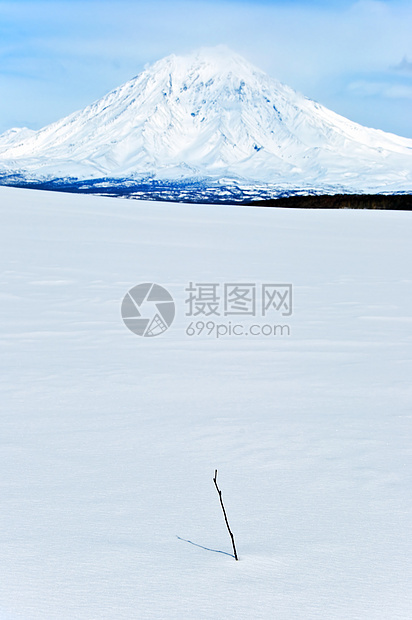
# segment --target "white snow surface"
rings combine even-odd
[[[88,179],[104,177],[174,179],[205,177],[239,179],[279,186],[285,189],[306,189],[371,192],[412,192],[412,140],[361,126],[340,116],[273,79],[230,50],[218,46],[181,57],[173,55],[160,60],[133,79],[84,109],[29,135],[25,132],[0,136],[0,171],[24,173],[30,178],[58,178],[73,177]]]
[[[411,559],[411,407],[412,345],[410,213],[360,210],[316,211],[162,204],[0,187],[2,272],[0,337],[3,355],[0,376],[1,402],[0,618],[10,620],[252,619],[267,620],[409,620],[412,616]],[[289,338],[217,338],[185,336],[185,289],[190,282],[292,282],[295,299]],[[176,300],[177,315],[171,329],[157,338],[139,338],[126,329],[120,317],[121,300],[129,288],[144,281],[165,285]],[[215,467],[241,560],[178,540],[231,554],[231,546],[212,479]]]

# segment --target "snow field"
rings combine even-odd
[[[32,620],[228,619],[327,620],[407,620],[412,616],[411,581],[411,273],[410,214],[406,212],[320,211],[163,204],[2,188],[0,192],[2,273],[0,316],[2,359],[0,385],[2,406],[0,444],[2,510],[0,514],[0,618]],[[292,282],[295,292],[290,338],[214,338],[186,336],[185,289],[189,282]],[[120,314],[121,299],[131,286],[149,280],[167,287],[176,301],[177,316],[170,330],[156,338],[138,338],[124,327]],[[241,561],[183,542],[177,536],[216,551],[232,552],[212,479],[215,467]]]

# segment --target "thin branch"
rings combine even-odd
[[[217,482],[217,476],[218,472],[219,471],[215,470],[215,475],[213,479],[216,488],[219,496],[220,502],[224,516],[224,517],[229,534],[231,538],[232,545],[234,553],[235,560],[238,560],[238,557],[236,549],[234,537],[232,532],[230,528],[222,498],[222,493],[219,488]]]

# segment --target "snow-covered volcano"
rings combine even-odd
[[[128,186],[138,188],[140,182],[150,194],[150,186],[197,184],[204,186],[252,188],[275,195],[311,191],[322,193],[353,192],[412,192],[412,140],[361,126],[340,116],[273,79],[236,54],[220,47],[181,57],[173,55],[161,60],[90,106],[36,132],[12,129],[0,136],[0,174],[4,182],[27,181],[82,183],[78,187]]]

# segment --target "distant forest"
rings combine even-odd
[[[271,207],[300,208],[321,209],[366,209],[399,210],[412,210],[412,194],[382,195],[363,195],[338,194],[336,195],[323,195],[295,196],[250,202],[249,205]]]

